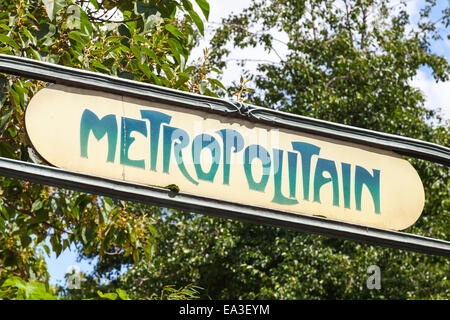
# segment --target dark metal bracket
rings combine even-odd
[[[0,158],[0,175],[13,178],[127,200],[143,202],[222,217],[323,235],[428,254],[450,257],[450,242],[407,233],[374,228],[313,216],[304,215],[218,200],[182,193],[175,193],[169,190],[83,174],[57,168],[4,158]],[[213,112],[273,125],[298,131],[305,132],[374,147],[450,166],[450,148],[406,137],[338,124],[226,100],[198,95],[139,82],[123,79],[101,74],[8,55],[0,54],[0,72],[71,86],[98,90],[186,107],[209,112]]]

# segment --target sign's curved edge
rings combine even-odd
[[[410,156],[450,166],[450,148],[436,144],[407,137],[396,135],[335,123],[242,103],[218,98],[210,97],[135,81],[89,71],[72,68],[16,56],[0,54],[0,71],[17,75],[45,81],[74,86],[89,89],[96,89],[112,93],[171,103],[182,106],[215,113],[226,114],[233,117],[245,118],[282,127],[369,146],[396,152],[403,155]]]

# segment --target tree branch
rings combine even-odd
[[[11,204],[8,200],[4,199],[1,200],[8,206],[16,210],[17,211],[30,216],[34,218],[37,216],[32,212],[26,209],[21,208],[17,208],[15,205]],[[44,221],[40,222],[52,228],[61,232],[69,234],[73,234],[73,232],[69,230],[65,230],[58,227],[46,221]]]

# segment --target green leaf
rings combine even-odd
[[[95,224],[92,220],[90,224],[88,227],[83,227],[81,233],[82,239],[85,244],[89,244],[94,239],[95,235]]]
[[[99,62],[96,60],[92,60],[94,61],[91,61],[92,66],[98,70],[103,71],[107,73],[110,73],[111,70],[108,68],[104,66]]]
[[[12,92],[16,92],[19,99],[18,102],[19,102],[18,105],[23,106],[25,105],[25,95],[27,95],[27,90],[22,84],[22,83],[15,82],[13,85],[13,89],[15,89],[10,91]]]
[[[125,79],[134,80],[134,74],[131,73],[127,71],[123,71],[118,73],[118,77]]]
[[[188,10],[193,10],[193,7],[191,1],[187,0],[182,0],[182,3],[185,10],[190,11]]]
[[[52,235],[50,238],[50,242],[55,253],[57,258],[61,253],[62,251],[62,246],[60,242],[60,240],[56,235]]]
[[[3,43],[8,45],[16,49],[19,49],[19,47],[17,43],[11,38],[4,34],[0,34],[0,43]]]
[[[39,30],[37,33],[37,39],[40,40],[49,38],[55,34],[56,33],[56,29],[55,25],[47,23],[43,23],[39,24]]]
[[[87,244],[88,242],[86,235],[87,227],[83,226],[81,229],[81,238],[84,244]]]
[[[111,300],[116,300],[118,296],[116,293],[102,293],[101,291],[97,291],[97,293],[101,298]]]
[[[32,20],[37,23],[38,23],[38,21],[35,16],[34,17],[31,13],[27,12],[25,15]]]
[[[207,83],[206,81],[202,81],[199,85],[199,88],[200,94],[205,94],[205,92],[207,88]]]
[[[45,244],[42,245],[48,257],[52,256],[51,255],[51,252],[49,247]]]
[[[128,37],[126,38],[131,38],[131,36],[132,36],[130,31],[127,25],[123,23],[119,25],[118,30],[120,35],[123,36]]]
[[[28,220],[28,222],[30,225],[35,224],[37,224],[48,219],[48,212],[44,210],[40,210],[36,215],[36,216]]]
[[[61,9],[67,5],[67,4],[66,0],[42,0],[42,2],[43,2],[48,16],[51,21],[53,21],[57,12]]]
[[[105,57],[109,55],[112,52],[121,47],[121,45],[113,45],[109,47],[108,48],[104,53],[103,56]]]
[[[192,18],[195,24],[199,30],[202,36],[204,36],[204,26],[203,22],[197,13],[193,10],[189,10],[188,12],[190,17]]]
[[[221,88],[225,91],[227,91],[226,87],[218,80],[216,79],[208,78],[207,80],[213,85],[215,85]]]
[[[138,264],[139,260],[139,251],[137,250],[133,250],[133,255],[132,253],[133,261],[136,264]]]
[[[6,226],[5,221],[4,219],[0,217],[0,232],[2,232],[2,234],[5,230]]]
[[[41,55],[37,51],[30,47],[31,48],[27,48],[30,49],[31,53],[33,54],[34,60],[42,60],[42,59]]]
[[[16,137],[17,135],[17,131],[15,127],[14,126],[11,126],[8,128],[8,132],[12,138]]]
[[[151,42],[143,35],[139,34],[135,34],[134,36],[133,34],[133,39],[144,44],[151,44]]]
[[[10,108],[7,110],[3,111],[3,112],[0,119],[0,136],[6,128],[10,120],[12,115],[14,112],[14,108]]]
[[[93,26],[89,19],[89,18],[85,11],[80,9],[80,29],[82,33],[88,36],[90,40],[93,38]]]
[[[104,200],[106,204],[107,204],[111,207],[113,206],[113,202],[111,198],[109,197],[103,197]]]
[[[182,73],[178,74],[178,78],[177,82],[176,82],[174,87],[177,88],[178,88],[184,84],[185,82],[191,78],[192,77],[188,74],[181,72]],[[179,192],[179,187],[178,190]]]
[[[45,287],[42,283],[36,282],[26,282],[19,278],[14,276],[7,279],[2,285],[2,287],[11,287],[17,289],[16,294],[16,299],[37,300],[54,300],[57,298],[47,292]]]
[[[186,63],[186,58],[183,54],[181,55],[180,56],[180,61],[179,68],[180,66],[180,71],[183,72],[185,71]]]
[[[11,145],[11,144],[4,142],[6,143],[0,143],[0,156],[9,158],[13,158],[14,156],[14,149]]]
[[[209,18],[210,6],[208,2],[205,0],[195,0],[197,4],[198,4],[204,15],[207,21]]]
[[[128,295],[125,290],[120,289],[116,289],[116,291],[118,295],[121,300],[130,300],[129,296]]]
[[[139,64],[139,68],[149,79],[153,78],[153,74],[147,64]]]
[[[154,249],[153,245],[150,244],[150,245],[145,246],[144,249],[144,254],[146,259],[149,260],[150,260],[153,255]]]
[[[167,41],[171,50],[174,55],[174,56],[179,64],[181,63],[180,56],[181,55],[183,50],[180,44],[176,39],[172,38],[171,38],[167,40]]]
[[[9,32],[13,32],[12,31],[8,26],[4,24],[0,24],[0,28],[5,30]]]
[[[28,38],[31,42],[32,44],[36,46],[37,42],[37,40],[35,36],[31,34],[27,28],[25,26],[23,29],[24,34],[28,37]]]
[[[10,213],[9,215],[8,210],[5,206],[1,206],[0,208],[0,212],[5,219],[10,219]]]
[[[147,4],[142,1],[136,1],[134,5],[134,10],[135,14],[140,15],[145,19],[143,20],[145,20],[152,15],[154,15],[158,12],[158,8],[156,6]]]
[[[222,74],[222,71],[214,67],[210,69],[212,70],[210,71],[216,72],[214,73]]]
[[[183,39],[184,39],[184,35],[175,27],[171,25],[167,24],[169,25],[165,25],[165,29],[171,33],[173,35],[178,38]]]
[[[1,287],[23,287],[25,284],[25,282],[20,278],[16,276],[12,276],[5,280]]]
[[[33,202],[31,210],[33,212],[40,210],[43,207],[44,201],[43,199],[37,199],[37,200]]]
[[[149,48],[145,47],[142,47],[141,49],[143,53],[152,58],[152,60],[158,63],[159,63],[159,61],[154,51]]]
[[[160,77],[157,76],[157,75],[150,71],[150,75],[153,79],[154,83],[157,85],[162,85],[162,81],[161,81]]]
[[[130,48],[135,57],[139,63],[143,63],[145,59],[145,54],[140,51],[141,47],[136,45],[131,45]]]
[[[151,234],[154,238],[158,236],[158,234],[156,228],[152,225],[148,225],[148,227],[147,227]]]
[[[28,247],[32,240],[28,235],[22,235],[20,238],[21,245],[24,247]]]
[[[168,64],[163,64],[161,67],[169,80],[173,78],[174,76],[174,75],[171,69]]]
[[[64,250],[70,247],[71,245],[69,240],[68,239],[64,239],[63,242],[63,250]]]
[[[89,37],[86,35],[80,32],[76,31],[73,31],[69,33],[68,37],[73,40],[79,43],[84,46],[85,45],[87,45],[90,41]]]
[[[60,198],[58,202],[58,199],[54,197],[50,197],[49,201],[50,205],[50,209],[59,216],[61,216],[64,214],[62,210],[62,206],[61,202],[62,202]]]

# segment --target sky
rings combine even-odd
[[[444,118],[450,119],[450,81],[438,83],[435,82],[427,68],[421,68],[416,76],[411,82],[412,85],[420,89],[424,94],[426,98],[425,106],[432,109],[436,108],[437,106],[441,107],[444,113]],[[209,22],[205,22],[205,38],[201,41],[199,47],[192,52],[191,62],[202,56],[202,50],[207,47],[208,42],[212,37],[213,32],[220,22],[223,17],[226,17],[232,13],[239,13],[252,2],[249,0],[209,0],[211,9],[210,13]],[[76,262],[77,257],[75,248],[73,245],[70,249],[65,250],[57,259],[54,253],[46,259],[50,276],[50,284],[64,285],[64,275],[73,267],[80,270],[85,273],[89,273],[92,269],[93,265],[86,261]],[[278,55],[284,58],[286,53],[286,47],[280,42],[276,42],[275,47],[278,54],[265,52],[260,48],[256,48],[241,50],[233,49],[230,59],[247,59],[251,57],[252,60],[268,60],[276,62],[280,61]],[[223,77],[222,82],[226,85],[230,85],[233,81],[238,82],[242,72],[241,67],[231,60],[227,69],[223,71]],[[434,44],[432,48],[433,52],[444,56],[450,61],[450,42],[448,39],[437,44]],[[407,0],[407,9],[412,19],[417,19],[418,15],[418,11],[424,2],[424,0]],[[247,61],[245,67],[250,70],[255,70],[257,62]],[[277,33],[272,35],[279,40],[285,40],[286,36],[280,33]],[[444,6],[449,0],[438,0],[438,4]],[[258,26],[253,26],[256,31]]]

